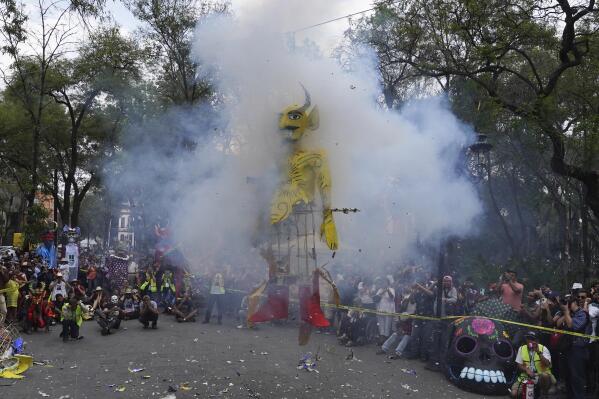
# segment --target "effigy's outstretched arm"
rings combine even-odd
[[[323,219],[320,230],[321,238],[326,241],[328,247],[332,250],[336,250],[338,247],[338,240],[336,228],[331,207],[331,188],[332,184],[331,179],[328,161],[326,154],[323,152],[321,155],[321,163],[318,175],[318,184],[323,206]]]

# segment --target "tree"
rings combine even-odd
[[[14,173],[14,177],[18,178],[21,189],[25,190],[28,212],[33,217],[36,192],[39,188],[41,181],[42,136],[46,133],[45,114],[52,100],[47,96],[49,71],[57,63],[70,51],[75,43],[74,35],[80,22],[85,23],[85,18],[97,15],[101,12],[103,0],[64,0],[48,1],[40,0],[37,5],[38,29],[28,28],[27,23],[29,16],[25,13],[23,4],[14,0],[0,0],[0,35],[3,44],[0,51],[11,61],[9,67],[0,70],[0,74],[6,87],[5,94],[19,103],[30,122],[27,131],[23,133],[31,137],[26,142],[29,156],[16,158],[6,151],[0,153],[3,161]]]
[[[156,84],[161,97],[166,104],[193,104],[208,97],[211,93],[211,89],[207,82],[200,79],[199,66],[191,57],[191,42],[196,23],[210,14],[226,13],[228,9],[228,3],[191,0],[125,0],[124,2],[130,11],[140,20],[146,24],[141,30],[142,35],[151,47],[155,55],[152,59],[153,63],[150,67],[156,72]]]
[[[552,153],[548,162],[554,173],[580,182],[584,188],[584,202],[599,218],[599,172],[596,165],[597,155],[590,152],[587,145],[584,157],[577,157],[581,138],[597,134],[589,132],[588,109],[593,107],[596,100],[591,96],[573,92],[571,84],[583,84],[595,89],[597,73],[597,6],[593,0],[574,3],[568,0],[543,1],[529,0],[510,1],[506,0],[473,1],[467,0],[406,0],[398,2],[381,2],[375,15],[360,22],[361,38],[374,46],[379,56],[382,68],[391,76],[425,77],[436,80],[447,91],[454,77],[459,77],[475,83],[493,104],[534,126],[537,132],[549,141]],[[596,131],[596,121],[592,121],[592,131]],[[591,148],[595,148],[597,140],[593,140]]]
[[[52,155],[52,163],[60,173],[62,184],[61,193],[49,183],[45,187],[53,194],[55,201],[58,205],[63,222],[67,224],[78,225],[78,217],[83,199],[98,178],[98,173],[104,154],[117,144],[115,137],[122,124],[123,117],[118,104],[128,93],[133,82],[140,77],[140,64],[143,54],[136,46],[134,42],[121,36],[116,27],[102,29],[90,35],[89,41],[78,49],[78,56],[73,59],[62,60],[52,71],[53,75],[47,94],[58,104],[63,107],[69,122],[69,128],[43,136]]]

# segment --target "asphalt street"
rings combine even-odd
[[[358,398],[483,398],[460,390],[447,382],[441,374],[427,371],[419,361],[389,360],[375,353],[375,345],[353,348],[354,358],[348,361],[349,349],[338,345],[333,335],[313,334],[310,343],[304,347],[297,346],[297,328],[292,325],[275,326],[261,325],[259,330],[236,329],[233,320],[225,320],[223,325],[194,323],[175,324],[173,318],[161,315],[157,330],[145,329],[135,320],[122,323],[120,330],[109,336],[101,336],[98,325],[92,321],[85,322],[82,328],[83,340],[64,343],[58,336],[60,328],[56,325],[50,333],[38,332],[26,337],[26,349],[38,363],[26,372],[26,378],[19,381],[0,379],[0,399],[28,399],[45,398],[56,399],[169,398]],[[297,369],[298,361],[307,352],[319,353],[316,373]]]

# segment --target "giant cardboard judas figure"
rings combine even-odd
[[[317,130],[319,126],[319,115],[317,107],[311,103],[310,95],[305,89],[305,101],[303,105],[295,104],[286,107],[279,115],[279,126],[288,155],[280,165],[280,182],[273,197],[270,210],[271,238],[262,250],[269,267],[268,299],[256,310],[253,304],[249,310],[248,322],[261,322],[274,319],[284,319],[288,318],[289,285],[297,283],[301,323],[299,343],[306,344],[312,327],[329,327],[329,321],[324,317],[320,304],[319,281],[321,277],[335,288],[328,273],[318,266],[316,258],[316,230],[330,251],[338,249],[338,238],[331,205],[331,180],[327,156],[322,149],[311,147],[303,138],[308,132]],[[251,302],[267,289],[265,284],[250,295]]]
[[[515,354],[508,332],[502,323],[482,317],[457,318],[450,327],[451,339],[443,360],[444,372],[449,380],[462,389],[485,395],[505,395],[516,377]]]

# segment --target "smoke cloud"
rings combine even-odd
[[[366,50],[352,62],[351,70],[343,69],[336,60],[326,56],[307,32],[295,36],[286,32],[314,23],[314,16],[321,15],[324,8],[333,15],[336,2],[295,1],[256,3],[236,16],[216,17],[199,23],[194,40],[193,54],[221,96],[219,103],[207,108],[170,112],[166,129],[184,129],[200,143],[192,154],[180,157],[176,162],[143,158],[160,156],[140,144],[137,162],[170,168],[172,177],[159,191],[176,192],[176,198],[158,193],[152,200],[161,201],[162,210],[168,210],[175,241],[182,243],[193,263],[260,262],[255,246],[267,227],[271,197],[280,177],[279,168],[285,158],[285,145],[277,126],[279,114],[288,104],[304,102],[303,83],[320,112],[320,128],[305,135],[307,147],[324,149],[329,158],[333,184],[332,206],[361,209],[358,214],[335,214],[340,243],[335,262],[351,261],[369,268],[417,255],[417,242],[433,244],[450,235],[468,235],[481,208],[476,192],[467,179],[456,172],[464,146],[472,142],[473,132],[454,117],[443,97],[414,101],[399,111],[384,110],[378,102],[381,90],[373,55]],[[320,246],[321,264],[330,260],[331,252]],[[149,171],[137,168],[141,174]]]

